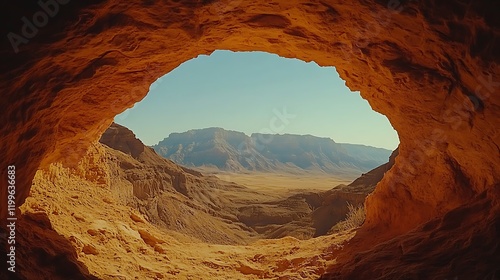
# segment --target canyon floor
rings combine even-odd
[[[94,143],[76,166],[68,167],[58,163],[51,164],[49,168],[37,172],[28,198],[21,208],[18,230],[18,279],[316,279],[336,263],[336,254],[355,234],[355,229],[344,231],[330,231],[335,224],[345,218],[347,201],[362,203],[367,192],[356,193],[360,184],[346,185],[350,181],[323,174],[237,173],[203,172],[183,167],[159,156],[151,149],[143,145],[129,129],[117,126],[109,128],[99,143]]]
[[[146,147],[129,130],[111,128],[103,136],[100,142],[93,143],[75,167],[53,162],[47,169],[37,171],[28,197],[19,210],[16,232],[16,274],[0,273],[0,279],[290,279],[329,279],[370,279],[371,269],[383,276],[374,279],[399,279],[406,274],[408,279],[446,279],[427,275],[450,275],[450,271],[470,271],[470,267],[476,267],[488,273],[497,262],[495,230],[498,226],[498,216],[486,198],[454,210],[444,217],[435,219],[403,236],[375,246],[362,240],[368,236],[380,236],[380,232],[364,232],[356,227],[341,231],[338,226],[346,216],[348,202],[354,205],[362,204],[375,185],[393,165],[397,151],[392,154],[388,163],[370,171],[348,184],[340,184],[328,190],[328,185],[338,179],[316,177],[310,184],[295,175],[285,176],[278,174],[206,174],[177,165],[171,161],[160,157],[150,148]],[[489,230],[479,232],[479,238],[469,239],[463,232],[476,231],[479,221],[486,221]],[[287,183],[292,189],[280,192],[277,183]],[[488,216],[474,214],[475,209],[486,209]],[[494,271],[493,278],[479,278],[467,273],[465,279],[495,279]],[[358,260],[367,261],[358,269],[352,269]],[[451,256],[461,256],[457,263],[449,262]],[[461,237],[450,243],[449,236]],[[5,236],[0,233],[0,242]],[[479,261],[470,263],[471,258]]]
[[[347,185],[358,177],[338,177],[323,173],[306,173],[298,174],[282,173],[260,172],[248,172],[242,173],[228,172],[206,168],[196,168],[201,172],[207,175],[213,175],[222,180],[239,184],[256,191],[274,197],[287,197],[294,194],[305,192],[316,192],[327,191],[339,185]]]
[[[64,167],[53,165],[48,172],[37,172],[31,195],[23,207],[23,217],[33,225],[33,233],[28,233],[28,229],[21,227],[21,234],[26,240],[35,236],[60,235],[69,240],[77,255],[77,260],[88,269],[89,274],[102,279],[257,279],[261,278],[274,279],[314,279],[323,273],[328,266],[335,263],[335,252],[343,242],[351,238],[355,232],[346,232],[302,241],[292,237],[269,240],[259,240],[244,246],[210,244],[198,241],[176,232],[165,230],[153,225],[144,219],[141,214],[113,198],[111,191],[101,185],[83,181]],[[24,275],[31,279],[36,279],[36,272],[32,275]],[[45,252],[53,252],[48,243]],[[49,185],[45,183],[50,180],[55,183]]]
[[[356,228],[342,231],[333,228],[346,217],[348,203],[361,204],[368,192],[365,188],[372,189],[387,167],[383,166],[365,175],[348,185],[349,181],[324,174],[228,173],[206,170],[202,172],[183,167],[159,156],[150,148],[143,145],[130,130],[113,125],[103,136],[100,143],[94,143],[76,166],[64,166],[59,163],[51,164],[49,168],[37,172],[28,198],[21,208],[17,237],[19,245],[18,279],[316,279],[335,264],[337,251],[355,235]]]
[[[291,237],[252,241],[245,245],[231,245],[209,244],[175,231],[165,229],[152,224],[138,211],[127,205],[118,197],[100,177],[92,177],[88,171],[106,154],[104,146],[96,145],[93,153],[89,154],[79,168],[73,169],[56,164],[51,165],[49,170],[37,172],[30,196],[22,208],[22,217],[19,232],[20,243],[34,242],[38,239],[56,240],[48,237],[58,236],[62,240],[68,240],[71,246],[67,248],[64,242],[39,243],[40,248],[32,252],[24,252],[32,256],[22,256],[35,262],[25,265],[47,269],[47,266],[54,265],[55,274],[62,279],[69,276],[77,278],[124,279],[315,279],[325,272],[327,268],[335,263],[335,252],[354,235],[354,231],[345,232],[303,240]],[[44,264],[44,259],[56,259],[61,253],[57,250],[62,250],[73,256],[83,274],[76,277],[72,273],[56,268],[57,264]],[[41,272],[18,267],[26,279],[43,279]],[[263,178],[257,176],[253,183],[254,188],[265,190],[266,186],[262,184]],[[232,180],[251,182],[248,175],[242,176],[231,176]],[[277,176],[272,182],[277,182],[296,179]],[[267,190],[271,193],[276,191],[271,185]],[[315,185],[320,185],[319,178]],[[323,183],[328,186],[329,181]]]

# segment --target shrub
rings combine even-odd
[[[352,205],[351,203],[347,202],[348,210],[348,212],[345,220],[338,223],[337,225],[339,230],[341,231],[345,231],[354,229],[359,227],[364,223],[365,219],[365,211],[364,204],[360,204],[357,206]]]

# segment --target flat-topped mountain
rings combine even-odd
[[[206,175],[179,165],[156,154],[152,148],[146,146],[126,127],[113,123],[102,136],[95,152],[100,151],[101,161],[92,161],[95,166],[88,166],[91,171],[87,176],[103,186],[107,184],[114,199],[131,207],[140,213],[149,221],[169,231],[181,234],[194,239],[217,244],[246,244],[261,238],[278,238],[289,236],[304,239],[323,235],[336,230],[335,225],[343,220],[348,212],[347,202],[356,205],[362,204],[367,196],[394,162],[395,152],[389,162],[365,174],[348,185],[332,185],[330,189],[320,189],[309,188],[307,182],[303,182],[303,189],[281,191],[243,185],[233,182],[221,180],[216,176]],[[262,152],[267,158],[277,158],[280,154],[278,143],[300,146],[305,151],[325,150],[332,140],[310,136],[284,135],[276,138],[275,143]],[[227,142],[232,142],[235,147],[240,140],[252,144],[248,140],[268,136],[255,134],[249,137],[241,133],[216,129],[206,129],[205,142],[216,139],[220,143],[230,146]],[[102,169],[110,173],[108,177],[97,171]],[[273,185],[272,176],[269,176],[269,185]],[[311,144],[318,140],[318,148]],[[374,155],[367,153],[366,158]]]
[[[340,175],[358,175],[374,168],[386,162],[391,153],[390,150],[361,145],[336,143],[332,139],[306,135],[294,135],[288,134],[278,135],[255,133],[249,136],[241,132],[230,131],[219,128],[194,129],[181,133],[173,133],[153,147],[158,154],[179,164],[191,167],[215,167],[221,170],[238,172],[245,171],[288,172],[294,173],[299,172],[322,172]]]

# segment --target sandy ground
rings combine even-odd
[[[113,197],[110,187],[102,180],[94,178],[81,170],[69,169],[54,163],[49,170],[37,172],[30,196],[22,208],[23,213],[41,213],[47,216],[51,223],[52,229],[71,242],[80,262],[86,266],[91,274],[103,279],[304,279],[317,279],[327,268],[335,263],[336,254],[342,243],[353,236],[355,232],[347,232],[302,241],[291,237],[272,240],[260,240],[245,246],[206,244],[178,233],[158,228],[150,223],[134,210]],[[302,188],[306,179],[264,175],[258,176],[242,175],[232,177],[233,181],[245,182],[252,187],[271,192],[275,191],[281,182],[285,182],[293,188]],[[340,183],[334,179],[318,180],[310,185],[320,189]]]
[[[224,181],[233,182],[247,187],[251,189],[270,196],[273,197],[283,197],[306,191],[324,191],[329,190],[341,184],[348,184],[352,182],[352,180],[348,178],[341,178],[326,174],[311,173],[297,174],[276,173],[258,172],[236,173],[230,172],[216,171],[208,169],[198,169],[206,174],[213,175]]]

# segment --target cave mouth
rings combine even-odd
[[[385,116],[373,111],[368,102],[345,86],[345,81],[340,78],[334,67],[321,67],[313,61],[309,62],[288,58],[265,52],[235,52],[223,50],[217,50],[209,55],[202,55],[183,63],[150,85],[148,93],[144,99],[115,117],[114,121],[127,127],[136,133],[146,145],[152,146],[173,132],[179,133],[192,129],[218,127],[228,130],[239,131],[249,135],[253,133],[311,135],[318,137],[328,137],[339,143],[357,144],[393,150],[399,145],[398,135]]]
[[[208,56],[202,56],[184,63],[152,84],[147,96],[132,108],[115,117],[115,122],[133,131],[136,137],[155,150],[158,155],[187,168],[244,186],[244,190],[227,188],[225,193],[219,193],[218,205],[214,208],[199,198],[198,192],[211,192],[196,181],[188,181],[179,193],[207,208],[206,212],[223,211],[225,215],[234,215],[237,222],[245,225],[244,231],[253,230],[250,240],[257,234],[261,238],[277,238],[288,236],[304,239],[320,236],[339,229],[349,212],[362,212],[364,200],[392,165],[387,164],[392,152],[397,146],[396,133],[385,117],[373,111],[358,93],[350,91],[332,67],[320,67],[313,62],[309,63],[261,52],[239,52],[217,51]],[[172,215],[166,217],[142,207],[144,216],[153,216],[158,225],[183,232],[197,232],[200,230],[187,230],[191,223],[180,213],[170,210]],[[159,187],[139,185],[131,179],[136,199],[148,200],[153,195],[162,195],[144,188],[154,189]],[[139,152],[121,150],[124,141],[111,140],[106,133],[100,141],[112,148],[126,152],[137,159]],[[373,146],[382,143],[391,150]],[[218,242],[204,236],[205,242]],[[111,129],[126,129],[114,124]],[[188,226],[178,228],[179,221]],[[167,199],[161,203],[172,204]],[[227,214],[222,209],[231,209]]]
[[[109,1],[71,2],[65,14],[62,6],[57,19],[50,19],[34,1],[28,11],[21,9],[2,9],[6,26],[22,32],[22,17],[43,13],[48,22],[37,35],[32,33],[16,54],[10,44],[1,50],[9,58],[2,66],[2,86],[5,90],[5,125],[1,129],[4,166],[14,163],[20,172],[17,179],[16,205],[22,205],[29,193],[31,184],[37,170],[58,169],[60,165],[75,167],[110,124],[116,115],[143,98],[154,80],[191,58],[220,49],[239,51],[264,51],[307,61],[315,61],[322,66],[334,65],[351,90],[358,90],[376,111],[386,115],[401,139],[400,152],[395,165],[366,200],[367,218],[359,232],[367,239],[350,243],[349,249],[370,249],[361,255],[345,253],[354,257],[339,260],[337,279],[364,279],[376,276],[382,279],[400,273],[415,278],[453,278],[459,275],[472,279],[485,276],[498,266],[498,253],[487,248],[498,248],[499,179],[498,146],[499,100],[494,96],[498,89],[498,19],[494,1],[476,1],[471,5],[458,1],[433,1],[422,3],[415,1],[364,1],[340,3],[302,1],[273,3],[254,1],[234,1],[228,6],[219,1],[163,1],[154,4],[135,1],[119,4]],[[139,233],[152,247],[159,244],[146,230]],[[241,262],[238,267],[242,273],[256,272]],[[64,193],[65,181],[53,189]],[[451,265],[435,271],[436,264],[451,263]],[[97,174],[93,171],[83,174],[92,180]],[[1,208],[1,217],[7,217],[7,208]],[[6,192],[1,193],[2,202],[7,200]],[[85,252],[95,252],[88,245]],[[6,169],[2,169],[3,178],[7,176]],[[461,236],[454,241],[449,236]]]

